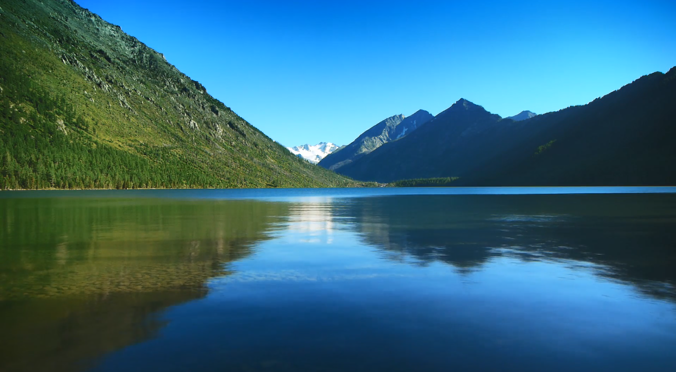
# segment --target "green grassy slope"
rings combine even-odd
[[[67,0],[38,1],[34,0],[16,1],[0,0],[0,150],[0,189],[69,188],[219,187],[336,187],[356,185],[353,181],[299,159],[234,113],[231,109],[209,95],[204,87],[183,74],[165,60],[162,55],[90,12]]]

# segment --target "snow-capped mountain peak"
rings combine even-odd
[[[313,145],[306,144],[292,147],[288,147],[289,151],[296,155],[309,161],[316,164],[317,163],[329,154],[340,147],[330,142],[320,142],[319,144]]]

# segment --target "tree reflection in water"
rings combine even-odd
[[[0,232],[0,370],[34,371],[86,369],[90,365],[85,362],[108,352],[154,337],[164,324],[159,318],[162,310],[170,306],[204,297],[207,291],[205,284],[210,278],[229,274],[227,263],[250,255],[256,242],[268,239],[276,221],[288,214],[288,204],[250,201],[185,201],[154,199],[0,199],[0,210],[3,214]]]

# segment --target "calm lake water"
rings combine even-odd
[[[576,371],[676,371],[676,188],[455,188],[443,189],[208,190],[0,192],[0,371],[449,371],[453,370]]]

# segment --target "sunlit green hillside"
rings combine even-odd
[[[0,0],[0,189],[64,188],[237,187],[318,187],[354,185],[353,181],[299,159],[236,114],[231,109],[209,95],[204,87],[183,74],[165,60],[163,56],[96,15],[67,0],[40,1],[34,0],[18,1]]]

